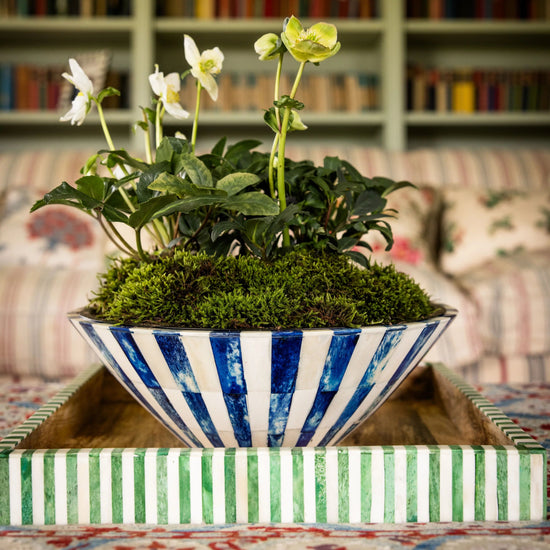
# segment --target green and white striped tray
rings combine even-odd
[[[135,404],[120,393],[103,366],[90,369],[0,442],[0,524],[142,523],[155,524],[302,523],[382,523],[544,519],[546,507],[546,451],[487,400],[441,365],[422,367],[352,439],[337,447],[307,448],[186,449]],[[134,419],[138,429],[125,429],[128,420]]]

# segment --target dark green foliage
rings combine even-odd
[[[378,177],[370,178],[362,176],[351,164],[336,157],[326,157],[321,167],[309,161],[296,162],[285,159],[285,180],[288,207],[281,213],[276,197],[271,197],[268,180],[269,153],[254,151],[260,142],[247,139],[226,147],[226,139],[220,140],[207,155],[195,156],[186,140],[165,136],[156,152],[155,161],[150,164],[134,159],[124,150],[111,151],[103,150],[91,158],[83,172],[94,172],[99,161],[112,169],[126,170],[127,176],[122,179],[87,174],[75,182],[75,186],[64,183],[54,189],[33,205],[32,211],[53,204],[61,204],[82,210],[97,219],[107,233],[112,232],[110,222],[119,222],[130,226],[135,231],[136,243],[118,243],[121,250],[145,261],[148,256],[141,248],[141,235],[146,226],[158,237],[154,244],[160,249],[178,248],[217,256],[237,253],[271,260],[297,248],[341,253],[364,265],[368,264],[367,256],[358,251],[359,247],[368,248],[363,238],[369,231],[379,231],[391,247],[393,239],[388,219],[395,213],[387,208],[386,195],[400,188],[411,184]],[[284,246],[281,236],[285,230],[290,232],[290,246]],[[159,225],[167,229],[159,235]]]
[[[408,275],[397,272],[393,266],[383,267],[375,264],[366,269],[351,264],[345,257],[338,254],[291,252],[269,263],[252,256],[228,257],[214,257],[177,250],[173,254],[158,255],[148,263],[127,259],[116,260],[112,269],[102,276],[100,290],[89,306],[89,314],[117,324],[222,329],[265,329],[355,327],[377,324],[392,324],[429,318],[436,311],[429,298]]]

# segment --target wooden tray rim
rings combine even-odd
[[[516,424],[502,411],[450,369],[441,363],[429,363],[423,367],[433,369],[444,377],[462,393],[475,407],[480,414],[488,418],[490,422],[508,438],[512,441],[513,445],[465,445],[477,449],[514,449],[532,454],[546,453],[546,449],[537,442]],[[0,456],[11,454],[33,431],[37,429],[74,395],[79,390],[81,386],[106,367],[96,364],[85,370],[21,424],[12,430],[5,438],[0,441]],[[370,449],[394,447],[411,448],[426,447],[426,445],[366,445],[364,446],[341,446],[340,449],[361,448]],[[456,445],[428,445],[432,451],[451,448]],[[185,448],[177,448],[182,453],[197,452],[197,449]],[[277,448],[269,448],[269,452],[277,452]],[[44,449],[32,449],[37,452]],[[316,447],[317,451],[324,447]],[[49,449],[50,453],[56,449]],[[126,449],[117,449],[118,452]],[[79,449],[69,449],[74,451]],[[299,448],[303,450],[308,448]]]

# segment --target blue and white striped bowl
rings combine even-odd
[[[333,445],[346,436],[378,408],[419,362],[456,315],[456,310],[446,307],[442,315],[425,321],[393,326],[375,326],[359,329],[326,329],[295,331],[222,331],[121,327],[84,317],[78,313],[69,314],[70,320],[121,384],[148,410],[186,444],[192,447],[209,447],[322,446]]]

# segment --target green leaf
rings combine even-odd
[[[247,140],[242,140],[230,146],[227,151],[224,158],[229,162],[235,165],[242,156],[243,154],[247,153],[251,150],[260,145],[261,145],[261,141],[249,139]]]
[[[213,227],[211,233],[211,237],[212,241],[216,240],[223,234],[229,231],[236,229],[242,229],[242,225],[235,221],[231,220],[227,220],[218,223]]]
[[[272,107],[264,111],[264,122],[276,133],[279,131],[274,107]]]
[[[102,215],[108,220],[112,222],[120,222],[128,224],[129,220],[128,216],[119,208],[107,203],[103,205],[102,211]]]
[[[399,182],[395,182],[387,187],[382,193],[382,197],[385,197],[389,194],[399,189],[409,187],[416,188],[416,186],[411,183],[407,181],[401,181]]]
[[[379,212],[385,209],[386,204],[386,200],[381,197],[378,193],[372,190],[364,190],[358,197],[352,210],[352,214],[358,216],[373,212]]]
[[[191,181],[198,187],[207,188],[212,188],[214,184],[211,173],[203,162],[193,155],[189,154],[184,154],[181,158],[182,165]]]
[[[103,178],[94,174],[89,176],[84,176],[78,179],[75,183],[79,191],[94,199],[98,201],[102,201],[105,199],[106,191],[106,185]]]
[[[273,102],[276,107],[283,108],[287,108],[293,109],[300,110],[304,109],[304,104],[301,102],[287,95],[283,95],[280,99]]]
[[[245,215],[258,216],[269,216],[279,214],[279,206],[273,199],[263,193],[257,192],[249,192],[247,193],[243,193],[229,197],[223,201],[223,206],[228,209],[237,211]]]
[[[134,158],[125,150],[118,150],[112,151],[107,149],[99,150],[99,153],[104,154],[108,154],[107,161],[108,166],[112,167],[118,164],[122,165],[126,164],[141,171],[143,171],[147,169],[149,165],[144,162]]]
[[[261,180],[257,175],[243,172],[239,172],[235,173],[229,174],[218,181],[215,189],[226,191],[229,197],[237,194],[244,189],[259,182]]]
[[[102,207],[102,202],[73,187],[66,182],[63,182],[62,184],[55,188],[44,196],[44,202],[47,204],[67,204],[79,207],[84,210],[91,210]]]
[[[148,186],[148,188],[155,191],[159,191],[176,195],[180,198],[182,198],[187,195],[196,194],[197,188],[190,182],[172,174],[163,172],[154,179]]]
[[[214,146],[211,151],[211,154],[215,156],[222,157],[224,152],[227,140],[227,138],[226,137],[222,137]]]
[[[209,195],[192,197],[176,200],[167,206],[161,209],[156,213],[155,217],[167,216],[176,212],[188,213],[195,209],[219,203],[221,197],[211,194],[213,195]]]
[[[369,266],[369,262],[367,256],[366,256],[360,252],[353,250],[349,250],[343,253],[349,257],[355,262],[363,267],[367,268]]]
[[[143,171],[138,181],[136,188],[136,193],[139,203],[145,202],[153,197],[154,194],[149,185],[158,178],[162,174],[166,173],[170,170],[171,166],[168,161],[163,161],[161,162],[157,162],[147,168],[147,170]]]
[[[174,196],[166,195],[155,197],[141,204],[138,209],[129,216],[129,224],[136,229],[143,227],[147,223],[154,217],[158,217],[158,212],[166,206],[174,201]]]
[[[104,98],[111,96],[119,96],[122,94],[119,90],[112,87],[107,87],[100,92],[97,98],[100,103],[102,102]]]

